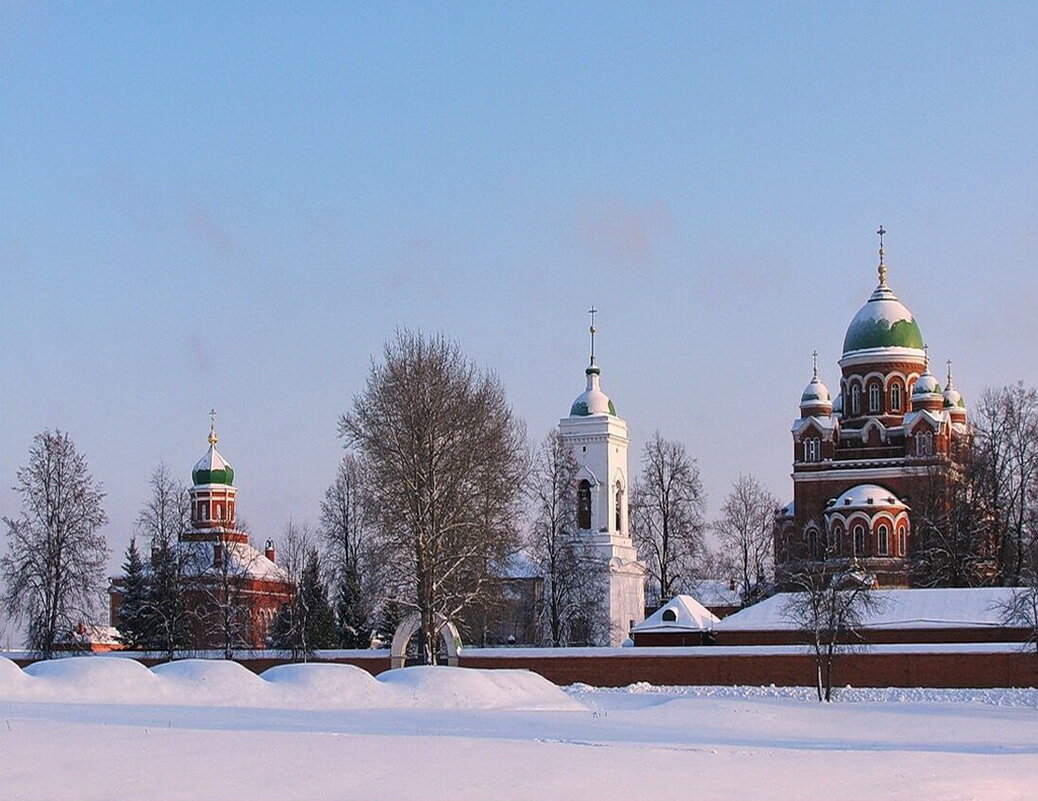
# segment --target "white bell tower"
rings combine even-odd
[[[613,402],[600,389],[600,370],[595,359],[594,344],[596,308],[590,310],[591,361],[585,371],[587,381],[586,390],[573,401],[569,416],[560,420],[560,433],[571,448],[578,463],[577,489],[578,528],[590,538],[597,556],[607,568],[608,586],[601,587],[610,625],[609,637],[599,645],[620,645],[630,636],[630,627],[644,618],[644,589],[646,569],[639,561],[629,533],[628,520],[629,476],[627,423],[617,416]]]

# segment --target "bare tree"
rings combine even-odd
[[[1028,634],[1027,643],[1038,657],[1038,582],[1032,577],[1028,577],[1023,586],[1014,588],[1012,595],[999,609],[1003,624],[1007,626],[1023,628]]]
[[[374,604],[376,570],[371,569],[370,562],[376,530],[374,518],[365,501],[362,463],[355,454],[347,453],[339,464],[334,481],[327,489],[321,504],[321,532],[326,560],[331,574],[337,618],[337,629],[341,647],[369,647],[373,625],[372,616]]]
[[[251,648],[254,643],[253,619],[254,599],[251,587],[254,569],[261,555],[246,543],[226,541],[218,543],[200,542],[181,543],[182,569],[187,591],[197,602],[193,604],[193,616],[204,641],[222,650],[225,659],[233,659],[235,650]]]
[[[795,590],[786,596],[785,617],[803,633],[814,654],[816,670],[816,688],[819,701],[831,702],[833,670],[839,651],[863,646],[860,632],[865,617],[879,606],[871,591],[874,582],[873,578],[859,571],[832,573],[821,567],[809,567],[791,576],[790,581]]]
[[[741,594],[744,599],[748,599],[767,584],[773,563],[773,535],[774,511],[779,505],[778,499],[751,475],[741,475],[733,485],[722,507],[720,516],[713,524],[713,528],[719,539],[725,561],[731,563],[741,577]]]
[[[645,445],[642,457],[642,472],[633,489],[631,502],[632,536],[653,581],[648,589],[658,603],[663,603],[694,580],[696,561],[703,548],[705,494],[695,459],[689,456],[683,444],[663,439],[658,430]]]
[[[985,483],[986,505],[993,515],[992,541],[999,558],[999,577],[1001,584],[1016,585],[1026,573],[1029,554],[1033,552],[1038,516],[1038,391],[1019,384],[985,391],[975,410],[974,421],[978,458],[986,470]]]
[[[913,570],[915,582],[922,586],[937,587],[975,587],[989,584],[998,574],[997,520],[988,495],[989,471],[983,453],[969,449],[958,462],[928,467],[926,486],[914,510],[917,529],[913,550]]]
[[[177,652],[186,648],[190,645],[192,612],[186,596],[187,588],[184,572],[184,554],[179,545],[180,535],[190,527],[190,499],[185,485],[173,477],[165,464],[160,463],[150,477],[151,495],[140,508],[136,523],[137,535],[150,541],[150,577],[148,590],[142,612],[146,622],[148,644],[164,653],[170,661]]]
[[[57,430],[40,433],[34,438],[27,465],[18,470],[15,491],[21,497],[22,509],[18,519],[4,518],[8,536],[8,551],[0,560],[0,570],[5,580],[4,606],[17,619],[27,619],[27,648],[49,659],[60,637],[70,633],[78,623],[92,620],[100,610],[105,583],[104,570],[108,553],[105,540],[99,529],[108,521],[101,504],[105,494],[89,472],[85,460],[66,433]]]
[[[507,404],[500,381],[464,358],[457,345],[441,336],[429,337],[403,330],[385,345],[382,364],[373,364],[365,390],[354,398],[351,411],[340,419],[340,432],[349,447],[355,447],[366,465],[366,493],[379,530],[379,548],[388,572],[387,582],[400,593],[396,599],[419,611],[420,645],[426,663],[438,661],[439,617],[451,619],[486,596],[495,581],[493,568],[517,548],[519,535],[514,524],[526,468],[524,427]]]
[[[555,647],[569,644],[590,643],[608,634],[608,621],[602,630],[602,621],[605,614],[603,591],[605,581],[590,542],[578,534],[576,502],[576,478],[579,466],[571,448],[558,431],[548,433],[537,454],[529,493],[534,507],[527,547],[529,554],[540,567],[543,578],[543,595],[539,610],[545,642]]]

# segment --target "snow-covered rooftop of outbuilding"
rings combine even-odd
[[[688,595],[677,595],[643,621],[632,628],[632,632],[642,633],[670,631],[704,631],[709,630],[720,620],[694,598]],[[673,611],[676,620],[665,620],[664,615],[669,610]]]
[[[871,595],[877,602],[877,608],[865,616],[863,628],[876,629],[915,629],[936,628],[1003,627],[1001,607],[1013,597],[1014,588],[997,587],[965,589],[898,589],[872,590]],[[783,592],[725,618],[713,627],[719,631],[789,630],[797,627],[787,616],[786,610],[790,595]]]

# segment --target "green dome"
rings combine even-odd
[[[912,314],[885,285],[880,285],[852,320],[846,332],[843,349],[845,355],[851,352],[879,348],[904,348],[922,350],[924,342],[921,332]]]
[[[206,454],[195,466],[192,472],[192,480],[194,485],[221,484],[229,486],[233,484],[234,472],[231,466],[219,453],[215,447],[215,442],[211,440],[210,448]]]

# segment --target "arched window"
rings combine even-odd
[[[615,498],[615,530],[619,533],[622,529],[622,512],[623,490],[619,480],[616,485]]]
[[[916,442],[916,456],[929,456],[933,455],[933,433],[928,431],[917,433],[915,438]]]
[[[662,614],[662,622],[677,622],[677,613],[673,608],[669,608],[664,610]]]
[[[902,405],[902,390],[900,384],[894,383],[891,387],[891,410],[897,412],[901,411]]]
[[[811,529],[808,533],[808,545],[810,556],[813,558],[820,558],[819,549],[818,533],[815,529]]]
[[[879,555],[884,556],[888,555],[889,547],[889,531],[887,525],[880,525],[878,528],[878,551]]]
[[[809,462],[816,462],[820,461],[820,440],[816,437],[805,439],[804,442],[804,461]]]
[[[589,481],[585,480],[579,481],[577,496],[577,517],[578,529],[587,530],[591,528],[591,489]]]
[[[906,556],[906,529],[904,525],[901,525],[898,529],[898,554],[901,556]]]
[[[861,388],[857,385],[853,385],[851,392],[851,414],[856,416],[860,414],[861,406]]]
[[[869,411],[872,413],[878,413],[880,410],[880,386],[876,383],[872,383],[869,388]]]
[[[865,551],[865,529],[863,525],[859,524],[853,528],[854,552],[855,555],[864,555]]]
[[[837,525],[833,527],[833,552],[838,556],[842,556],[843,552],[843,538],[844,532],[841,526],[837,524]]]

